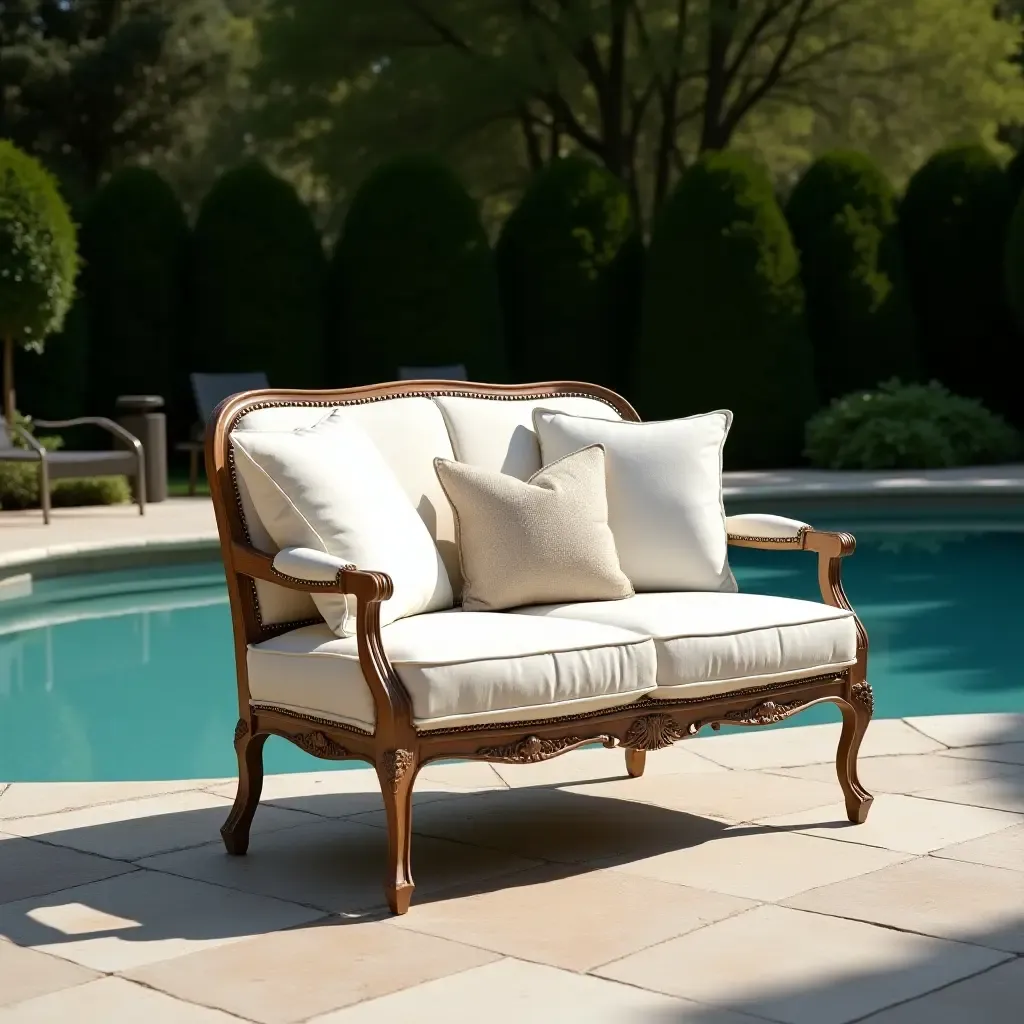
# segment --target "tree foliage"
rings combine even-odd
[[[992,0],[664,0],[357,0],[270,0],[261,26],[262,65],[257,79],[266,96],[260,129],[292,155],[342,185],[382,157],[411,146],[445,153],[467,169],[488,196],[518,191],[526,175],[567,150],[585,150],[627,184],[637,209],[657,208],[681,170],[696,154],[738,143],[767,153],[775,171],[805,164],[808,150],[826,148],[837,139],[868,149],[900,172],[951,135],[994,139],[997,125],[1014,117],[1024,102],[1024,82],[1013,59],[1021,41],[1016,23],[994,18]]]
[[[0,5],[0,133],[45,158],[61,175],[89,193],[107,173],[128,159],[166,159],[185,142],[204,142],[223,91],[245,53],[248,0],[156,0],[4,0]]]
[[[979,399],[999,412],[1009,412],[1018,403],[1016,386],[1011,386],[1003,367],[1012,336],[1011,320],[1005,298],[1003,262],[1007,229],[1012,210],[1010,189],[1001,163],[982,146],[955,146],[936,153],[912,177],[901,205],[900,220],[911,298],[918,323],[923,370],[958,394]]]
[[[74,283],[78,267],[77,236],[69,211],[52,176],[32,157],[28,156],[7,140],[0,140],[0,338],[12,338],[20,347],[41,349],[47,336],[61,329],[74,293]]]
[[[475,204],[455,175],[444,163],[427,156],[407,156],[383,164],[360,187],[350,207],[332,261],[330,304],[333,310],[332,346],[343,353],[344,378],[349,385],[396,379],[401,366],[464,365],[471,380],[502,381],[506,374],[494,259]]]
[[[90,315],[90,347],[93,408],[105,414],[112,412],[116,396],[123,394],[161,394],[169,400],[168,388],[182,335],[188,227],[181,205],[170,186],[153,170],[127,167],[113,175],[94,199],[83,226],[82,244],[86,265],[83,281]]]
[[[319,234],[293,187],[258,163],[248,163],[223,174],[204,199],[194,228],[190,264],[190,296],[194,321],[190,326],[189,372],[265,372],[274,387],[317,387],[322,378],[324,349],[323,296],[325,262]]]
[[[648,419],[683,416],[720,408],[732,409],[735,418],[726,447],[726,463],[738,468],[791,466],[799,460],[804,424],[816,405],[811,350],[803,320],[804,306],[797,252],[765,171],[745,157],[730,153],[706,154],[687,170],[656,220],[648,255],[636,397],[640,413]]]
[[[819,393],[826,401],[855,390],[870,388],[894,376],[912,376],[916,368],[913,318],[908,304],[897,228],[896,197],[887,179],[868,157],[851,151],[834,151],[819,158],[806,172],[790,195],[785,211],[801,259],[801,274],[806,295],[808,328],[815,351],[815,367]]]
[[[616,389],[623,388],[632,350],[638,307],[643,248],[630,208],[629,197],[621,182],[596,163],[578,156],[556,160],[536,176],[504,227],[496,249],[510,366],[515,380],[530,381],[557,379],[593,381]]]

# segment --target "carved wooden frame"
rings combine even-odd
[[[707,697],[670,700],[644,698],[614,709],[549,719],[421,732],[414,727],[410,697],[388,660],[380,634],[379,603],[392,595],[392,582],[385,574],[362,568],[343,568],[332,583],[314,584],[277,573],[270,556],[252,547],[243,519],[231,455],[230,434],[241,415],[276,405],[331,407],[380,401],[403,396],[466,396],[508,401],[570,396],[592,397],[611,406],[627,421],[640,418],[625,399],[596,385],[566,382],[506,386],[444,381],[404,381],[336,391],[304,392],[272,390],[253,391],[228,398],[215,410],[206,433],[206,460],[227,579],[235,646],[239,716],[233,739],[240,769],[237,797],[221,832],[228,852],[244,855],[263,782],[262,750],[268,735],[282,736],[314,756],[327,759],[359,759],[377,771],[386,811],[389,845],[385,892],[393,913],[406,913],[414,889],[410,864],[412,788],[420,767],[436,759],[456,758],[505,763],[533,763],[594,743],[625,748],[627,774],[642,775],[647,751],[663,748],[709,727],[770,725],[823,702],[837,704],[844,720],[835,763],[850,821],[864,822],[873,799],[857,778],[857,755],[873,710],[873,694],[866,677],[868,638],[858,618],[856,664],[833,674],[775,682]],[[307,593],[314,589],[356,596],[357,605],[356,637],[360,664],[375,706],[374,733],[250,700],[246,656],[247,646],[304,623],[264,625],[254,584],[257,579]],[[814,552],[823,602],[852,611],[841,582],[841,561],[855,550],[855,540],[850,534],[821,532],[808,528],[789,538],[730,537],[730,544],[769,550]]]

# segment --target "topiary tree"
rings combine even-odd
[[[898,235],[895,194],[884,175],[868,157],[857,152],[837,151],[823,155],[809,167],[790,195],[785,212],[800,256],[801,274],[806,296],[808,329],[814,349],[816,379],[821,398],[830,399],[857,389],[873,387],[893,376],[912,378],[916,370],[914,323],[907,296]]]
[[[642,241],[634,221],[627,191],[619,179],[584,157],[573,156],[553,161],[535,176],[502,230],[496,250],[509,361],[514,379],[524,381],[557,379],[588,380],[617,389],[626,388],[638,324],[643,252]]]
[[[202,203],[195,224],[191,246],[188,372],[265,372],[272,386],[302,388],[318,386],[322,382],[324,350],[323,294],[325,263],[321,241],[310,215],[293,187],[256,161],[226,172],[214,185]]]
[[[172,369],[181,340],[188,230],[185,214],[172,189],[154,170],[129,167],[114,174],[96,196],[87,213],[82,230],[82,249],[85,262],[82,285],[87,298],[90,327],[90,357],[93,407],[106,414],[112,410],[117,395],[148,393],[173,398]]]
[[[979,399],[998,412],[1010,412],[1016,402],[1017,389],[1004,370],[1004,350],[1012,333],[1012,322],[1005,296],[1003,263],[1008,223],[1012,212],[1008,179],[997,159],[984,146],[956,146],[938,152],[911,177],[899,214],[910,293],[919,328],[919,344],[923,370],[958,394]]]
[[[4,415],[8,424],[13,424],[15,412],[14,346],[41,351],[48,336],[61,328],[74,294],[74,283],[78,267],[76,232],[68,210],[51,175],[36,161],[5,140],[0,140],[0,335],[4,342]]]
[[[363,384],[395,379],[401,366],[465,365],[470,380],[503,381],[505,374],[497,284],[492,253],[475,203],[448,166],[431,157],[414,155],[390,160],[370,175],[354,195],[332,258],[328,303],[335,359],[343,365],[346,384]]]
[[[657,217],[648,251],[636,391],[640,412],[648,418],[669,418],[720,408],[732,408],[735,418],[724,454],[733,467],[773,467],[793,465],[800,459],[804,424],[816,406],[812,353],[804,322],[804,300],[796,249],[766,172],[759,165],[734,152],[705,153],[686,170]]]

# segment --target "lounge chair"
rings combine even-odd
[[[269,386],[266,374],[258,372],[236,373],[192,373],[190,377],[196,408],[200,421],[193,432],[193,439],[176,444],[175,451],[189,453],[189,477],[188,492],[189,496],[195,495],[197,487],[199,462],[204,450],[203,431],[216,406],[227,397],[244,391],[265,389]]]
[[[50,522],[50,483],[58,479],[121,475],[129,477],[140,513],[144,515],[146,502],[145,457],[142,443],[122,426],[104,417],[79,417],[68,420],[34,420],[35,427],[58,430],[87,425],[99,427],[126,445],[108,450],[84,451],[46,451],[31,433],[17,424],[0,424],[0,462],[34,463],[38,466],[40,498],[44,524]]]

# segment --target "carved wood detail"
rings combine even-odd
[[[311,731],[313,732],[295,734],[291,738],[301,749],[317,757],[331,759],[343,759],[349,757],[349,750],[321,731]]]
[[[552,739],[542,739],[534,735],[528,736],[518,742],[500,746],[482,747],[477,751],[477,755],[490,760],[511,763],[529,763],[542,761],[579,746],[599,741],[606,746],[614,746],[614,739],[606,734],[590,737],[581,737],[575,736]]]
[[[726,721],[743,725],[766,725],[776,723],[786,718],[804,704],[804,700],[800,700],[789,702],[777,702],[769,700],[758,704],[748,709],[727,712],[723,717]]]
[[[403,749],[385,751],[383,757],[383,765],[385,781],[390,785],[393,792],[397,792],[402,780],[414,763],[414,757],[411,751]]]
[[[622,746],[640,750],[652,750],[667,747],[684,737],[684,731],[671,716],[664,714],[652,714],[634,720],[627,730],[621,741]]]
[[[237,722],[234,731],[234,743],[238,743],[249,731],[248,723],[245,719],[241,718]]]
[[[868,715],[873,715],[874,707],[874,699],[872,686],[866,681],[853,684],[851,693],[853,700],[861,704],[867,711]]]

